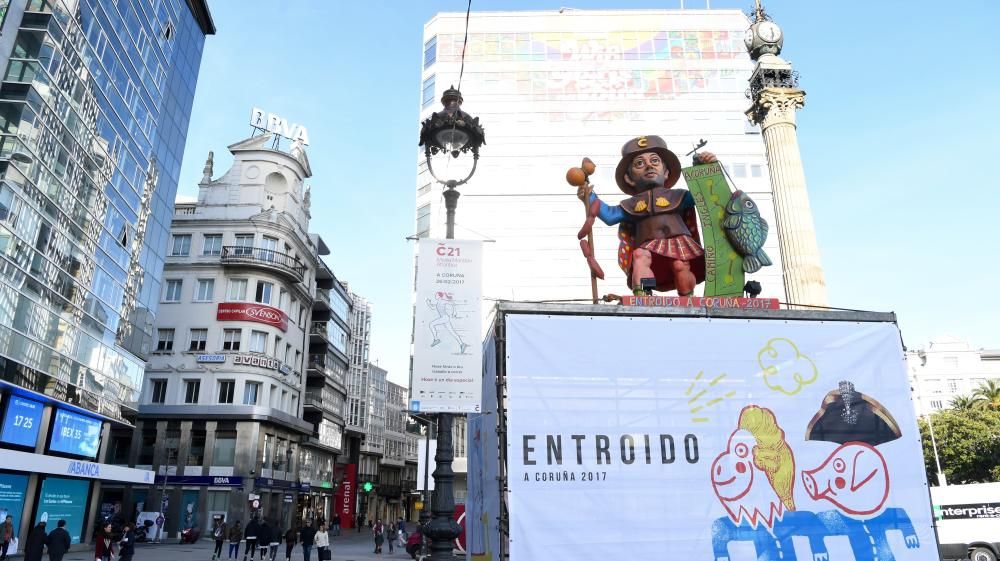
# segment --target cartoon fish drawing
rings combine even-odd
[[[741,190],[736,190],[725,207],[726,216],[722,224],[727,238],[733,246],[744,258],[743,268],[745,272],[750,273],[756,272],[763,267],[772,265],[772,261],[762,248],[767,237],[768,231],[768,223],[761,218],[758,207],[752,199]]]
[[[875,513],[884,505],[888,496],[890,484],[886,462],[877,449],[865,442],[848,442],[835,449],[820,467],[802,472],[803,483],[808,494],[812,499],[829,501],[846,513],[854,515],[863,515]]]

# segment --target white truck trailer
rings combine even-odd
[[[688,561],[938,561],[938,551],[920,441],[899,332],[893,314],[838,311],[726,309],[753,305],[725,299],[703,301],[700,308],[685,308],[683,299],[669,299],[672,307],[499,303],[491,333],[484,345],[484,412],[469,421],[469,486],[466,523],[469,560],[555,561],[681,559]]]
[[[1000,483],[981,483],[983,484],[951,485],[931,488],[934,515],[942,559],[970,559],[974,561],[996,561],[1000,555]]]

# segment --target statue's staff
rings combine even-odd
[[[582,198],[586,213],[586,219],[578,234],[581,249],[587,261],[591,274],[592,302],[598,304],[597,278],[604,279],[604,273],[594,255],[594,249],[592,227],[600,209],[600,201],[596,199],[591,203],[587,204],[592,188],[589,182],[589,176],[593,174],[596,168],[595,164],[588,158],[584,158],[580,167],[573,167],[568,170],[566,176],[567,182],[574,187],[584,187],[586,195]]]

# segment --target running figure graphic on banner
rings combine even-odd
[[[432,320],[428,325],[434,340],[430,344],[431,348],[441,344],[440,331],[442,328],[459,344],[459,354],[464,354],[468,346],[463,340],[452,324],[452,318],[458,319],[456,303],[454,302],[452,293],[444,292],[436,292],[434,301],[426,300],[428,307],[437,312],[438,317]]]

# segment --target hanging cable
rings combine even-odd
[[[469,26],[469,19],[471,11],[471,4],[472,0],[468,0],[465,27],[465,31],[461,56],[460,76],[458,82],[458,90],[461,90],[462,77],[464,72],[464,66]]]

